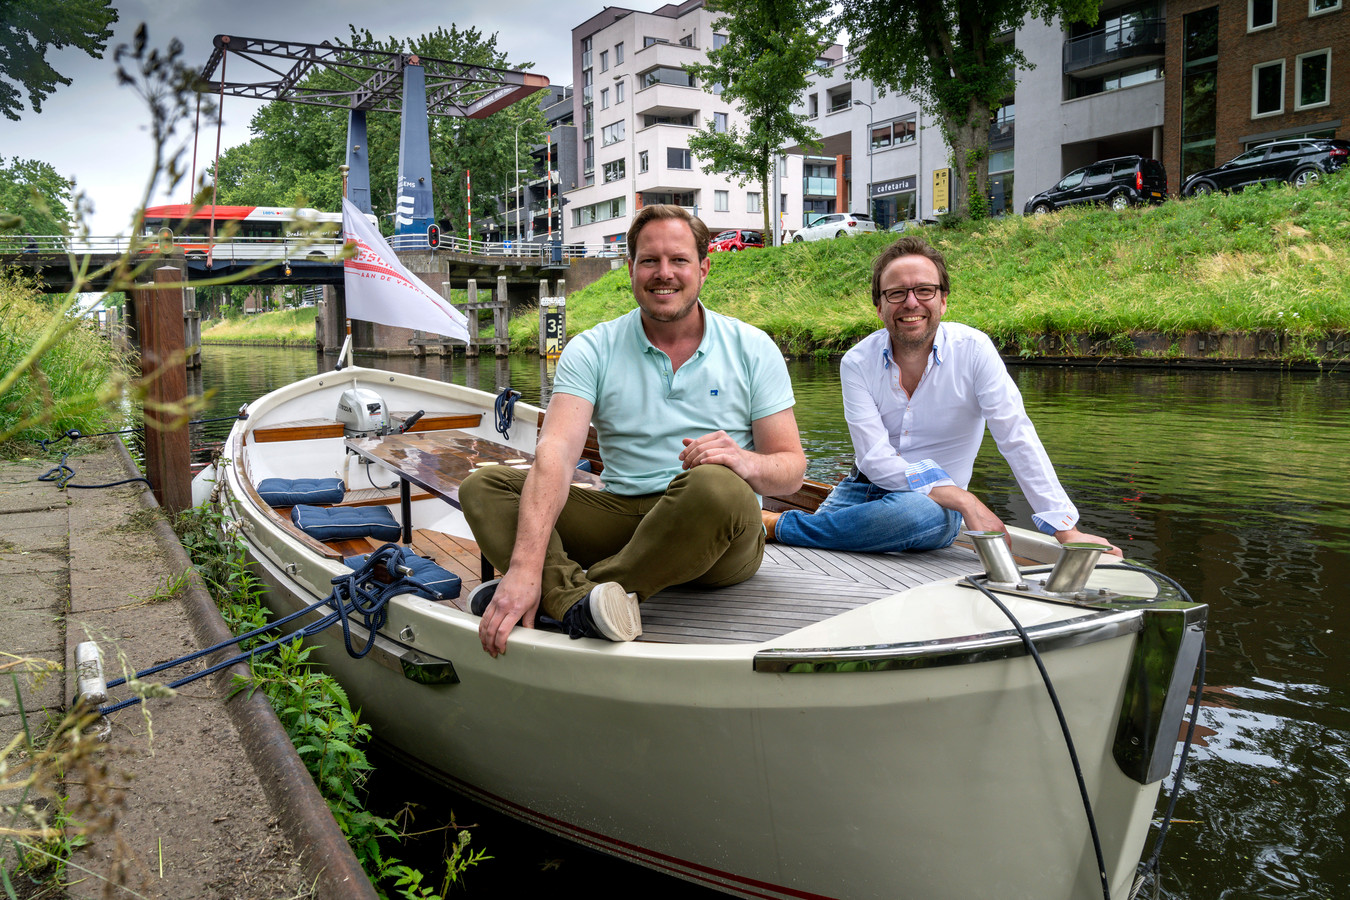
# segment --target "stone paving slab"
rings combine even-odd
[[[0,610],[35,609],[54,609],[63,610],[67,608],[69,587],[67,575],[60,571],[42,571],[20,572],[5,571],[0,573]],[[0,651],[5,648],[0,644]]]

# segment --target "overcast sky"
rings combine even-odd
[[[185,45],[184,62],[200,68],[211,55],[214,34],[316,43],[348,36],[348,24],[370,29],[377,38],[418,36],[452,24],[498,36],[497,46],[512,63],[535,62],[533,71],[560,85],[570,83],[570,30],[605,7],[604,2],[560,2],[556,0],[508,0],[504,2],[452,0],[187,0],[116,0],[119,17],[103,60],[95,60],[70,49],[50,55],[56,69],[74,82],[49,96],[40,115],[27,108],[18,123],[0,117],[0,156],[43,160],[53,165],[62,176],[73,177],[94,203],[90,232],[98,236],[125,233],[151,173],[153,146],[148,135],[148,116],[142,102],[130,89],[116,85],[114,55],[117,45],[131,42],[138,23],[147,23],[151,45],[163,48],[175,36]],[[248,124],[260,102],[226,96],[221,149],[248,141]],[[215,151],[215,131],[202,130],[198,153],[198,171]],[[187,202],[188,192],[185,182],[172,197],[158,196],[151,202]],[[647,10],[663,5],[659,0],[632,3],[628,7]],[[232,67],[227,74],[232,81],[245,75]]]

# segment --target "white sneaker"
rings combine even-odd
[[[596,632],[595,636],[602,637],[615,642],[630,642],[642,633],[637,594],[625,592],[620,584],[612,582],[597,584],[578,606],[582,615],[591,627],[586,630]]]

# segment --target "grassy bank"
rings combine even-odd
[[[205,323],[202,332],[202,344],[260,344],[278,346],[316,346],[315,316],[317,311],[313,308],[299,308],[228,318]]]
[[[985,330],[1001,343],[1028,344],[1036,337],[1090,333],[1109,337],[1145,333],[1179,336],[1199,332],[1245,333],[1269,330],[1307,341],[1350,327],[1350,178],[1340,176],[1301,192],[1284,186],[1128,210],[1082,209],[1036,217],[1009,216],[1004,219],[922,231],[947,256],[953,287],[947,318]],[[877,235],[718,255],[702,296],[708,306],[764,328],[792,352],[841,351],[878,326],[870,299],[870,262],[895,236]],[[569,335],[634,307],[625,271],[619,270],[568,298],[567,321]],[[514,318],[511,341],[516,349],[533,349],[537,343],[537,313]]]
[[[87,434],[118,427],[122,414],[109,403],[119,395],[128,371],[126,364],[86,321],[60,314],[56,300],[44,300],[32,286],[0,275],[0,453],[9,456],[33,454],[38,439],[55,437],[71,429]]]

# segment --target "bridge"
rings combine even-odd
[[[108,290],[120,261],[166,264],[181,267],[188,283],[224,277],[239,285],[343,285],[340,242],[259,238],[235,238],[217,244],[208,254],[198,250],[202,238],[177,238],[174,245],[117,237],[26,236],[15,240],[0,240],[0,269],[13,268],[34,281],[43,292],[54,293],[71,290],[78,270],[101,274],[86,280],[83,290]],[[425,236],[396,236],[390,241],[402,262],[419,275],[434,273],[445,276],[434,280],[463,290],[471,279],[488,281],[504,274],[510,283],[537,285],[541,279],[552,283],[567,276],[575,259],[623,260],[627,252],[625,243],[587,245],[557,241],[495,242],[445,237],[437,249],[428,248]],[[186,251],[177,245],[191,241],[195,249]]]

